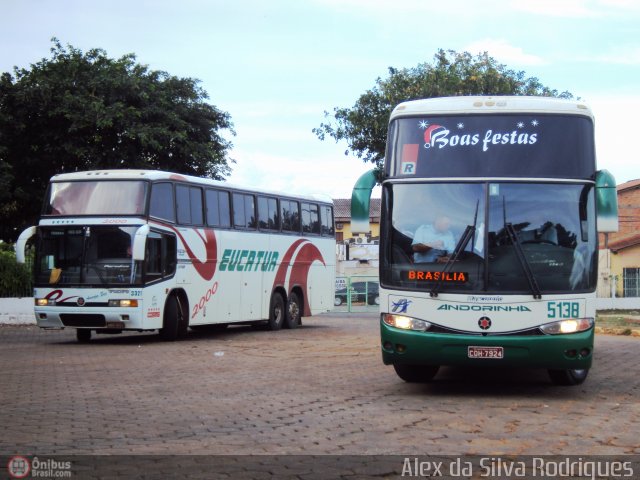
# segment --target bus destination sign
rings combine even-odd
[[[407,273],[407,280],[412,281],[442,282],[449,283],[466,283],[470,275],[466,272],[454,272],[432,271],[409,270]]]

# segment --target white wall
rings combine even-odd
[[[596,298],[596,310],[613,310],[617,309],[632,310],[640,310],[640,297],[628,297],[624,298]]]
[[[34,300],[30,296],[25,298],[0,298],[0,324],[35,324],[36,322],[34,312]]]

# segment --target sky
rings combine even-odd
[[[485,51],[509,68],[539,79],[543,85],[562,91],[567,90],[590,105],[596,117],[596,147],[599,168],[609,169],[620,183],[640,177],[635,124],[640,107],[640,2],[634,0],[379,0],[113,0],[0,0],[0,72],[12,72],[14,67],[27,68],[50,54],[52,36],[83,51],[102,47],[112,59],[133,52],[141,63],[177,76],[197,78],[209,96],[209,102],[230,114],[237,136],[228,136],[234,146],[229,156],[235,161],[229,183],[296,193],[320,193],[336,198],[349,198],[354,182],[372,166],[352,155],[345,155],[347,144],[328,138],[321,142],[312,132],[335,107],[351,107],[362,93],[374,86],[377,78],[386,76],[389,67],[410,68],[431,61],[439,48],[475,54]]]

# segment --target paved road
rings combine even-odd
[[[77,344],[73,330],[46,332],[33,327],[0,326],[0,453],[8,455],[99,454],[388,454],[411,455],[463,454],[640,454],[640,338],[597,335],[595,365],[586,383],[577,387],[553,387],[544,371],[512,371],[443,369],[430,385],[405,384],[381,363],[378,345],[378,328],[376,315],[349,316],[333,314],[305,319],[303,327],[294,331],[266,332],[238,326],[223,333],[191,334],[186,340],[174,343],[161,342],[156,335],[135,333],[116,336],[95,336],[90,344]]]

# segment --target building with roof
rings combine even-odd
[[[361,235],[354,236],[351,230],[351,198],[348,199],[334,199],[334,213],[336,228],[336,242],[341,243],[353,238],[366,238],[366,243],[372,243],[379,239],[380,231],[380,220],[381,198],[371,198],[369,218],[370,224],[370,231],[364,237]]]
[[[598,295],[602,297],[640,297],[640,179],[636,179],[617,186],[619,218],[619,232],[600,234],[599,276]]]
[[[358,281],[374,282],[377,286],[378,272],[380,221],[381,198],[372,198],[370,202],[369,219],[370,230],[366,233],[353,234],[351,227],[351,198],[347,199],[334,199],[334,214],[336,231],[337,277],[337,286],[340,281],[345,282],[346,277],[359,277]]]

